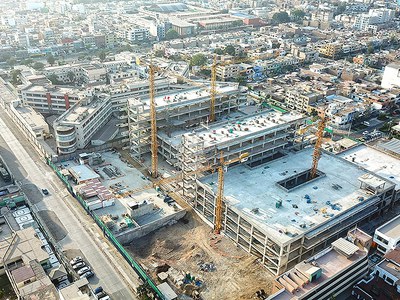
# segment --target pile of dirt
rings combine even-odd
[[[273,277],[254,257],[238,247],[229,238],[214,235],[211,228],[190,211],[183,219],[174,225],[162,228],[146,236],[132,242],[127,248],[151,273],[154,279],[157,277],[156,270],[159,265],[167,265],[181,272],[195,278],[201,282],[200,294],[206,299],[252,299],[257,291],[261,289],[270,294],[272,286]]]

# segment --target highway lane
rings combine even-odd
[[[5,113],[1,111],[0,116],[0,154],[5,157],[11,171],[23,186],[35,184],[39,189],[48,188],[50,195],[34,202],[35,207],[39,210],[49,210],[55,213],[67,232],[67,236],[58,243],[63,250],[74,249],[80,249],[94,270],[97,276],[90,281],[93,286],[101,285],[108,292],[112,295],[112,299],[137,299],[130,287],[135,287],[140,283],[133,271],[121,266],[127,263],[120,257],[116,257],[115,250],[101,235],[97,226],[90,217],[83,213],[83,209],[78,206],[76,200],[71,196],[51,169],[41,159],[21,133],[14,127],[16,127]]]

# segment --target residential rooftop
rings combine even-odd
[[[279,292],[269,297],[270,300],[286,300],[297,299],[302,297],[306,297],[306,294],[344,270],[348,268],[353,264],[366,257],[368,253],[364,249],[360,249],[352,243],[342,238],[332,243],[331,247],[298,264],[292,269],[281,275],[276,280],[282,288]],[[311,274],[318,274],[319,269],[321,270],[320,277],[309,282],[309,278],[312,278]],[[288,281],[291,286],[295,285],[296,289],[288,291],[289,287],[283,287]],[[297,284],[301,281],[305,283],[302,285]],[[350,250],[349,255],[343,253]]]
[[[394,182],[397,186],[397,188],[400,188],[400,159],[388,154],[363,144],[348,150],[338,155],[339,156],[360,166],[383,177],[388,180]]]
[[[330,226],[332,218],[338,220],[351,214],[362,210],[371,201],[376,201],[367,190],[361,188],[361,183],[365,184],[374,188],[381,186],[388,188],[394,184],[368,172],[347,161],[324,152],[319,162],[318,170],[323,173],[315,179],[288,190],[279,185],[278,182],[299,174],[310,169],[312,165],[312,147],[296,153],[291,153],[266,165],[251,169],[243,164],[231,168],[225,175],[224,194],[228,204],[250,218],[253,223],[265,231],[276,240],[285,243],[297,236],[303,234],[314,235]],[[217,188],[217,173],[199,179],[215,192]],[[275,207],[279,201],[283,202],[280,208]]]
[[[77,103],[59,117],[57,118],[55,122],[64,122],[72,124],[78,124],[82,122],[86,119],[90,117],[98,110],[99,110],[109,102],[109,97],[103,94],[94,99],[93,96],[88,96]]]
[[[400,215],[399,215],[376,229],[376,231],[380,232],[381,233],[390,238],[394,239],[398,239],[400,236]]]

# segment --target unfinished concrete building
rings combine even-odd
[[[222,154],[225,160],[237,157],[245,152],[249,153],[249,161],[253,164],[258,164],[270,160],[279,156],[279,152],[285,149],[292,140],[296,130],[305,123],[305,119],[304,115],[295,112],[291,113],[281,113],[272,109],[268,109],[261,112],[249,115],[245,113],[239,108],[235,116],[209,125],[209,126],[204,125],[195,129],[190,133],[182,130],[170,133],[160,132],[159,137],[160,153],[168,160],[178,167],[184,169],[188,167],[196,156],[203,155],[202,164],[215,165]],[[192,149],[198,147],[195,145],[199,145],[199,149]]]
[[[285,155],[288,150],[292,148],[293,142],[296,136],[297,129],[305,123],[305,116],[297,112],[283,113],[269,109],[251,116],[247,115],[239,118],[234,118],[216,123],[209,127],[201,127],[190,133],[179,134],[171,138],[163,136],[161,139],[163,146],[161,150],[164,156],[168,154],[169,159],[176,155],[179,167],[183,173],[183,194],[190,198],[195,197],[195,179],[199,176],[195,171],[206,166],[216,166],[221,158],[225,161],[235,159],[244,154],[247,155],[247,165],[254,167],[261,164],[278,158]],[[167,149],[172,152],[165,153]],[[180,153],[175,154],[176,150]]]
[[[324,152],[320,160],[316,179],[310,179],[310,168],[312,164],[312,149],[309,148],[295,153],[291,153],[264,165],[253,168],[243,164],[231,168],[225,173],[223,215],[223,232],[244,249],[258,257],[271,272],[277,275],[282,273],[309,257],[328,247],[338,237],[346,235],[349,228],[367,222],[381,213],[393,200],[395,183],[357,166],[345,160]],[[214,173],[196,180],[195,196],[191,205],[213,225],[215,222],[215,209],[218,175]]]
[[[209,90],[205,87],[200,87],[186,86],[186,88],[176,91],[167,91],[158,93],[155,98],[157,117],[157,126],[158,130],[165,131],[168,136],[170,132],[180,129],[187,129],[193,126],[199,125],[201,121],[206,121],[209,115],[210,99]],[[144,99],[137,98],[128,100],[128,115],[131,149],[131,155],[136,159],[141,159],[143,155],[150,152],[150,98],[146,95]],[[241,103],[246,102],[246,91],[241,89],[238,84],[226,83],[222,83],[217,86],[216,104],[215,111],[217,119],[223,115],[228,115],[236,111]]]

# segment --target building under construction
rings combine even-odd
[[[202,121],[206,122],[210,113],[210,92],[208,86],[202,86],[198,87],[185,85],[187,87],[179,90],[160,92],[155,95],[154,100],[156,112],[156,119],[157,129],[167,133],[181,129],[187,129],[199,125]],[[143,98],[136,98],[128,100],[128,118],[131,149],[131,155],[136,159],[142,159],[143,155],[150,152],[151,133],[150,98],[146,96]],[[238,110],[239,106],[246,102],[246,91],[241,89],[238,84],[233,83],[222,83],[217,85],[217,94],[215,98],[215,114],[217,118],[231,114]]]
[[[385,210],[393,200],[395,183],[357,166],[343,159],[324,152],[321,156],[315,178],[311,179],[311,172],[313,149],[308,149],[290,153],[263,165],[252,167],[244,163],[229,169],[224,176],[224,194],[222,210],[222,231],[245,250],[257,256],[270,271],[278,275],[307,258],[326,248],[339,237],[346,235],[349,228],[367,222]],[[196,179],[195,192],[191,205],[212,224],[216,224],[216,208],[218,189],[218,176],[216,173]]]

